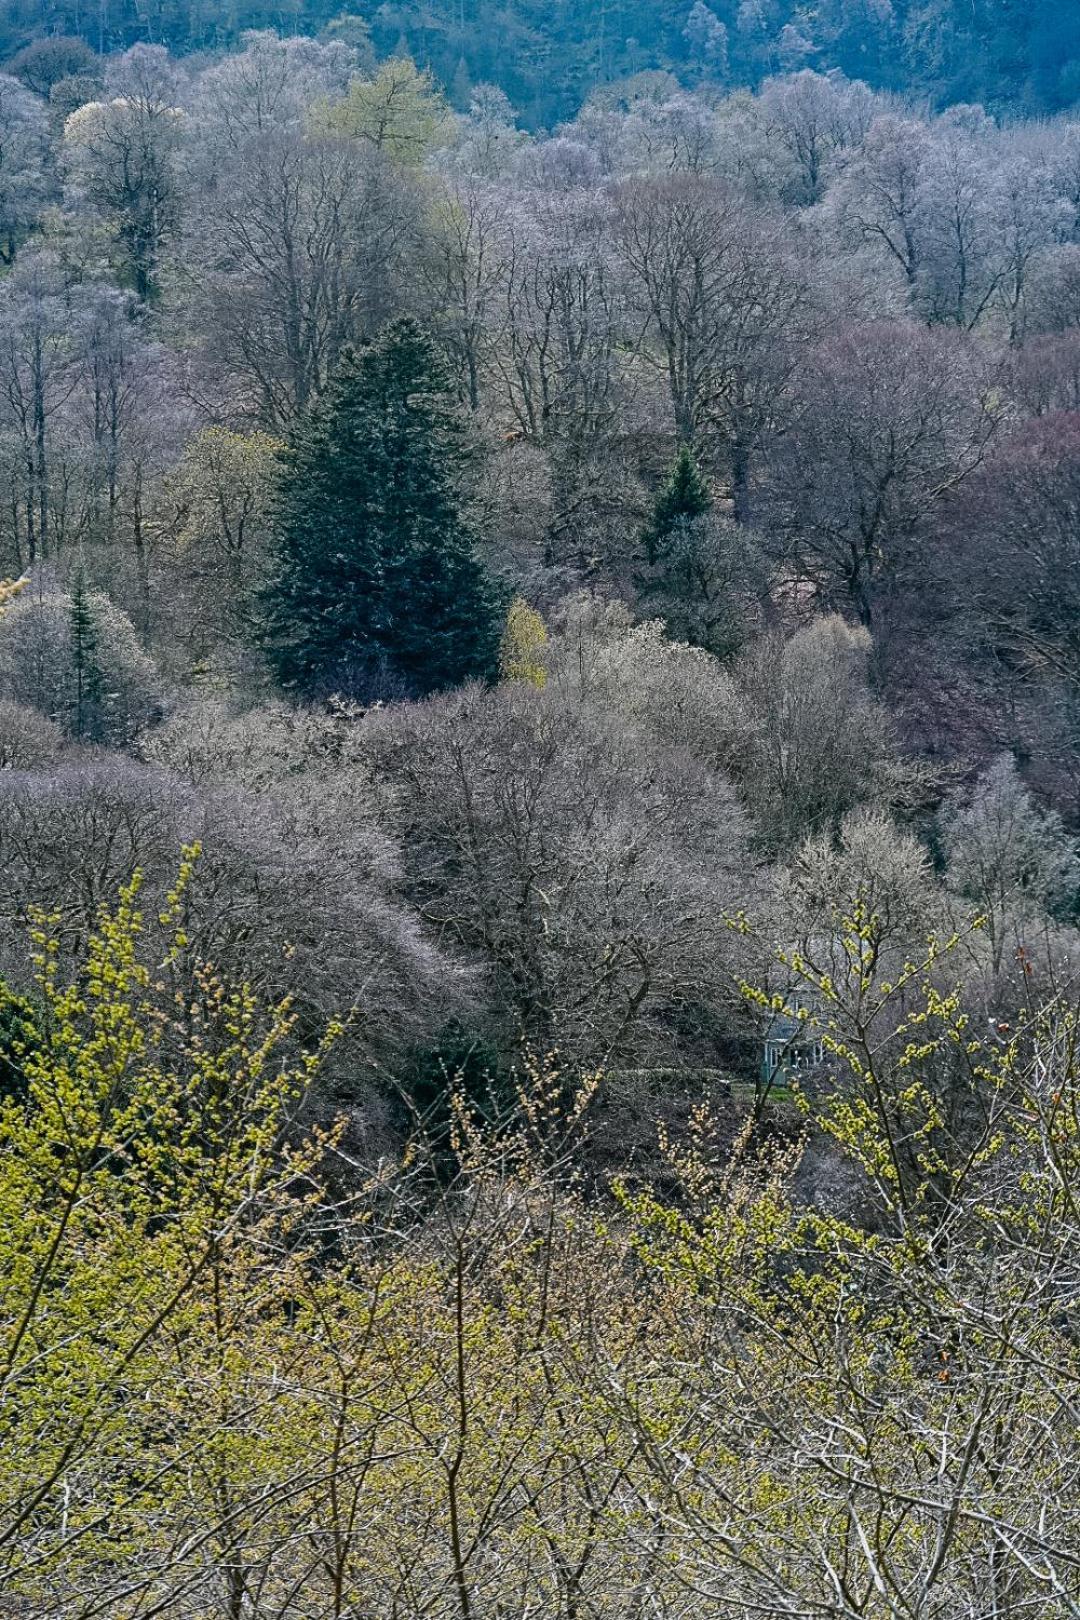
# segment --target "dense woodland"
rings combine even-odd
[[[109,4],[6,10],[0,137],[0,1613],[42,1620],[779,1620],[1019,1620],[1080,1615],[1078,1388],[1080,831],[1080,131],[1074,7],[620,5],[480,12],[386,5],[368,17]]]
[[[365,0],[344,14],[335,0],[5,0],[0,7],[0,53],[41,50],[41,34],[77,37],[103,55],[139,43],[159,44],[181,53],[213,51],[236,43],[245,30],[271,28],[282,34],[327,33],[380,54],[407,54],[441,79],[459,111],[466,111],[472,86],[492,83],[505,91],[528,127],[547,126],[573,115],[595,89],[641,71],[673,71],[686,86],[755,87],[767,76],[806,68],[858,77],[877,89],[899,91],[938,107],[977,100],[1011,116],[1058,113],[1080,97],[1080,17],[1072,0],[819,0],[815,5],[786,0],[445,0]]]

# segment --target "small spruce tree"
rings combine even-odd
[[[140,730],[161,717],[163,693],[157,670],[140,643],[131,621],[77,569],[68,589],[41,580],[0,612],[0,704],[24,707],[46,716],[72,738],[113,746],[126,746]],[[39,735],[38,746],[49,746]]]
[[[414,321],[395,321],[369,348],[346,357],[319,404],[297,426],[284,450],[275,517],[277,563],[263,595],[266,647],[279,682],[299,696],[318,697],[335,691],[367,697],[378,691],[419,696],[496,673],[503,603],[475,554],[471,535],[460,513],[459,482],[465,456],[463,432],[446,376],[433,345]]]
[[[71,731],[77,739],[87,738],[96,732],[104,691],[102,671],[99,659],[99,629],[81,566],[73,578],[70,597],[70,626],[72,669],[72,706]]]
[[[688,524],[708,511],[711,501],[708,489],[689,446],[683,445],[679,451],[669,476],[656,498],[650,519],[642,534],[647,561],[651,567],[660,559],[671,537],[681,525]]]

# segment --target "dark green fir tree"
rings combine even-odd
[[[264,594],[266,647],[280,684],[300,697],[316,698],[336,692],[363,698],[382,695],[420,696],[495,673],[504,603],[477,557],[460,509],[459,485],[465,458],[463,431],[445,371],[430,340],[414,321],[396,320],[370,347],[346,357],[318,405],[297,425],[285,450],[276,512],[277,566]]]
[[[98,732],[104,693],[104,683],[99,657],[99,629],[81,565],[75,573],[70,592],[70,625],[72,668],[72,733],[78,739],[94,739]]]
[[[690,448],[684,444],[680,449],[668,478],[656,497],[652,514],[642,536],[647,562],[651,566],[660,560],[672,536],[680,526],[704,515],[711,505],[709,491]]]

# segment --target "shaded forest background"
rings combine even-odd
[[[1034,6],[1015,0],[830,0],[800,6],[787,0],[715,0],[689,8],[678,0],[508,0],[500,5],[482,0],[389,1],[353,7],[379,54],[408,54],[437,75],[463,111],[472,85],[491,82],[504,90],[530,128],[568,118],[596,87],[643,70],[672,71],[689,86],[705,78],[726,87],[753,86],[769,75],[809,67],[824,72],[835,69],[882,89],[900,90],[937,108],[953,102],[979,101],[1015,116],[1060,112],[1080,98],[1080,18],[1071,0],[1045,0]],[[245,29],[273,27],[281,32],[312,33],[333,22],[342,9],[332,0],[294,0],[293,4],[219,3],[214,0],[42,0],[6,0],[0,11],[0,53],[9,54],[45,32],[78,35],[102,54],[146,41],[186,54],[233,44]]]

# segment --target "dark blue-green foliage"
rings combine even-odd
[[[79,34],[98,50],[108,52],[145,39],[184,53],[233,43],[244,29],[270,27],[286,32],[319,32],[346,8],[363,17],[380,54],[405,50],[435,73],[462,103],[472,85],[483,82],[501,85],[527,124],[544,127],[572,115],[596,87],[644,70],[669,70],[691,85],[705,78],[731,86],[755,84],[777,71],[836,68],[879,87],[911,92],[939,106],[958,101],[982,101],[998,112],[1060,112],[1080,100],[1080,5],[1077,0],[825,0],[801,5],[792,0],[382,0],[354,0],[344,9],[338,0],[94,0],[4,0],[0,7],[0,54],[8,56],[41,35]]]
[[[466,454],[462,425],[434,345],[415,322],[401,318],[364,351],[346,356],[325,395],[296,425],[283,452],[277,511],[277,565],[264,594],[267,652],[282,687],[298,696],[416,697],[494,674],[505,603],[473,551],[472,538],[459,509],[458,480]]]

